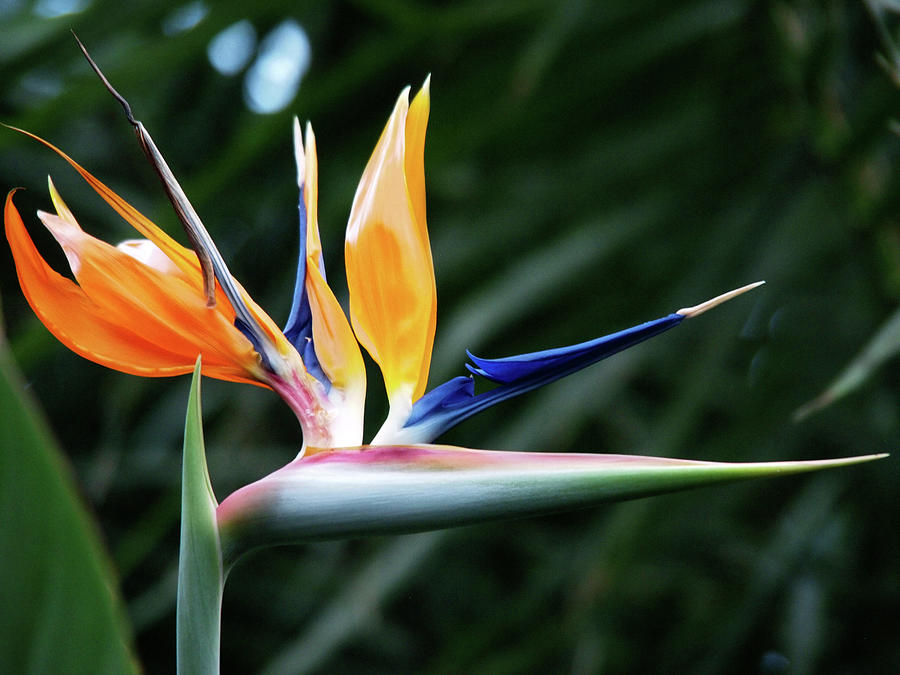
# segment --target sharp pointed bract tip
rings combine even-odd
[[[722,294],[704,302],[694,306],[680,309],[675,313],[681,315],[687,318],[693,318],[719,305],[759,286],[764,284],[766,281],[758,281]]]
[[[82,51],[86,53],[87,50],[75,31],[74,29],[70,29],[70,31],[77,44],[78,44]]]
[[[73,30],[72,33],[84,56],[92,69],[99,78],[107,90],[120,104],[129,123],[140,131],[140,122],[135,119],[129,103],[113,86],[90,55],[84,44],[82,43]]]

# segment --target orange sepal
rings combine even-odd
[[[41,213],[42,219],[64,248],[76,273],[79,285],[51,269],[37,251],[12,200],[13,190],[7,197],[4,210],[5,230],[14,258],[21,287],[32,309],[48,329],[69,348],[88,359],[114,369],[141,376],[169,376],[190,372],[198,353],[203,355],[203,373],[220,379],[261,384],[254,374],[260,371],[252,344],[233,326],[234,315],[228,302],[219,302],[215,308],[206,307],[198,268],[191,268],[192,274],[165,274],[139,262],[125,253],[83,232],[72,219]]]

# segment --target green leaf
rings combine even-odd
[[[94,525],[79,498],[69,470],[34,403],[28,396],[0,329],[0,502],[0,657],[0,670],[11,673],[126,673],[139,671],[132,652],[130,629],[123,617],[117,582]]]
[[[812,471],[869,461],[885,455],[811,461],[747,463],[722,463],[626,455],[504,452],[477,450],[435,445],[369,446],[321,451],[299,459],[227,497],[217,511],[225,560],[228,565],[244,552],[259,546],[315,540],[431,530],[488,521],[546,514],[726,482]]]
[[[217,504],[209,479],[203,438],[200,393],[200,360],[198,356],[193,376],[185,424],[184,451],[182,482],[182,512],[177,605],[177,671],[184,674],[214,674],[219,672],[219,650],[222,594],[224,579],[215,511]]]

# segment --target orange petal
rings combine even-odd
[[[360,395],[364,394],[366,384],[365,369],[359,346],[341,307],[327,283],[321,270],[322,260],[321,244],[317,219],[317,156],[315,138],[312,129],[308,124],[305,147],[305,174],[304,193],[307,216],[306,287],[312,318],[313,341],[319,362],[332,384],[342,390],[353,386]]]
[[[428,245],[428,235],[426,221],[426,203],[424,161],[424,147],[430,108],[430,75],[409,106],[405,129],[405,165],[406,179],[409,196],[414,212],[419,234],[425,244]]]
[[[322,368],[333,385],[341,389],[352,387],[361,387],[364,392],[366,382],[364,365],[358,344],[339,304],[318,268],[308,258],[307,263],[306,283],[312,317],[313,337],[316,353]]]
[[[322,249],[318,226],[317,211],[318,177],[317,152],[315,136],[311,125],[307,124],[305,136],[303,165],[305,174],[303,188],[307,227],[305,256],[316,258],[316,267],[320,267]],[[299,144],[299,122],[295,119],[295,137]]]
[[[251,344],[231,323],[233,316],[229,304],[221,303],[214,310],[206,307],[199,276],[194,283],[182,275],[164,274],[139,262],[123,252],[84,233],[73,221],[49,214],[42,214],[42,218],[63,246],[76,271],[81,287],[51,269],[37,251],[12,200],[10,191],[4,209],[5,230],[14,258],[21,287],[32,309],[50,331],[69,348],[88,359],[123,372],[147,376],[167,376],[190,372],[198,353],[203,354],[204,374],[222,379],[260,384],[254,376],[256,356]]]
[[[433,341],[436,298],[433,264],[424,221],[424,175],[422,167],[425,129],[428,113],[427,82],[410,109],[407,89],[402,93],[363,174],[355,196],[347,229],[345,252],[352,324],[357,337],[381,368],[389,398],[401,397],[408,402],[421,396],[425,389]]]

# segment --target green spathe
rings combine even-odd
[[[260,546],[316,540],[438,529],[492,520],[539,515],[726,482],[812,471],[869,461],[885,455],[873,455],[831,460],[754,463],[723,463],[624,455],[568,454],[483,451],[436,445],[370,446],[314,451],[226,498],[217,511],[226,568],[247,550]]]

